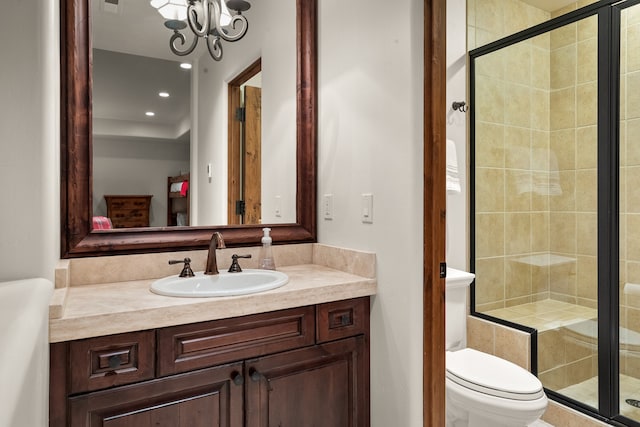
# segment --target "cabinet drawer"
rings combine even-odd
[[[257,356],[264,355],[313,344],[315,340],[315,311],[313,306],[310,306],[268,313],[167,328],[158,331],[158,374],[164,376]]]
[[[321,304],[317,305],[317,320],[316,324],[317,332],[317,341],[320,343],[357,335],[366,333],[369,329],[369,297],[354,299]]]
[[[76,341],[70,342],[70,359],[71,393],[76,393],[97,390],[119,385],[132,383],[153,378],[155,369],[154,363],[155,357],[155,336],[153,331],[144,331]]]

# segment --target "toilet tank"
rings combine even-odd
[[[447,268],[447,272],[445,292],[446,298],[446,306],[445,310],[446,314],[445,322],[446,340],[446,350],[456,350],[466,347],[466,328],[467,306],[467,299],[468,289],[475,276],[474,274],[467,272],[451,268]]]

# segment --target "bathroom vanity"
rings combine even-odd
[[[57,291],[65,294],[62,315],[50,322],[51,362],[50,427],[113,426],[231,426],[304,426],[314,419],[327,426],[369,426],[369,317],[370,295],[375,294],[376,280],[315,263],[279,268],[288,274],[290,282],[281,288],[259,294],[217,298],[175,298],[152,294],[148,289],[150,280],[71,286]]]

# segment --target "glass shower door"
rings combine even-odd
[[[620,269],[619,354],[620,414],[636,421],[640,421],[640,189],[640,4],[621,9],[620,20],[620,167]]]

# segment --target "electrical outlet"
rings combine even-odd
[[[282,217],[281,198],[281,196],[275,196],[275,217],[279,217],[278,218]]]
[[[333,218],[333,195],[331,194],[325,194],[323,195],[322,206],[322,215],[325,220],[332,220]]]

